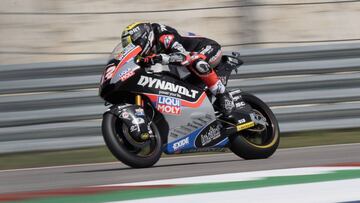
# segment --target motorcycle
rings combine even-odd
[[[162,153],[171,154],[222,150],[228,148],[235,154],[244,159],[262,159],[270,157],[276,150],[279,144],[280,135],[278,123],[273,113],[265,103],[253,95],[236,89],[230,91],[235,103],[236,108],[230,116],[225,116],[219,112],[217,102],[206,87],[196,75],[191,73],[184,67],[168,66],[169,70],[163,71],[155,71],[151,68],[140,67],[137,62],[141,47],[130,44],[123,49],[120,44],[112,52],[109,62],[104,71],[100,82],[99,95],[106,101],[106,105],[111,105],[103,115],[102,126],[102,132],[105,143],[111,152],[118,160],[131,167],[137,168],[152,167],[160,158]],[[234,52],[223,55],[219,66],[214,69],[222,81],[226,85],[232,71],[236,71],[242,64],[239,53]]]

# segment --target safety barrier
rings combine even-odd
[[[238,73],[232,75],[229,84],[231,88],[240,88],[256,95],[269,104],[278,118],[282,132],[290,132],[325,129],[354,128],[360,126],[360,43],[344,44],[282,48],[242,50],[241,53],[245,64],[240,68]],[[106,60],[100,60],[19,65],[0,65],[0,153],[39,150],[72,148],[103,145],[100,126],[102,113],[106,110],[102,100],[98,96],[98,83]]]

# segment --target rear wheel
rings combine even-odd
[[[151,129],[154,135],[150,137],[146,146],[142,148],[137,148],[130,144],[126,139],[126,137],[132,137],[127,133],[129,133],[128,128],[121,120],[114,115],[110,113],[105,113],[103,117],[102,126],[102,133],[106,144],[109,149],[114,156],[119,160],[125,164],[132,167],[137,168],[143,168],[152,166],[160,159],[162,151],[161,149],[162,143],[160,135],[158,129],[154,123],[151,124]],[[125,136],[126,132],[129,136]]]
[[[231,151],[242,158],[247,159],[262,159],[270,157],[274,153],[278,147],[280,140],[280,133],[278,124],[277,120],[275,116],[268,106],[262,101],[258,98],[250,94],[243,93],[242,96],[245,102],[249,104],[254,109],[255,115],[261,117],[268,125],[262,125],[258,124],[252,128],[239,132],[229,137],[231,145],[230,146]]]

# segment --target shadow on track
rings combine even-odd
[[[106,172],[117,171],[136,170],[148,170],[160,168],[171,167],[183,166],[194,165],[212,164],[223,163],[236,162],[241,161],[245,161],[245,160],[238,158],[240,159],[223,160],[215,161],[217,160],[211,161],[203,161],[195,162],[195,161],[187,163],[176,163],[172,164],[156,165],[152,167],[146,168],[132,168],[128,167],[124,168],[117,168],[105,169],[87,170],[78,171],[66,172],[65,173],[73,174],[80,173],[89,173]],[[121,162],[118,163],[121,164]]]

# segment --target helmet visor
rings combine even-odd
[[[122,39],[122,47],[125,47],[132,43],[131,36],[129,35],[125,36],[123,36]]]

